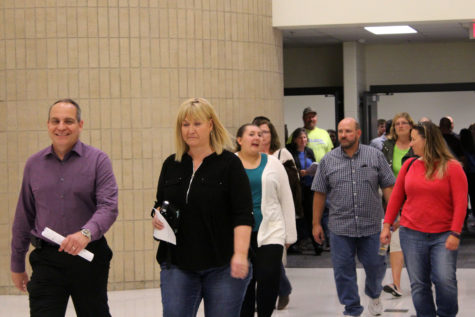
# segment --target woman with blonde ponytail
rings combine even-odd
[[[418,316],[456,316],[458,308],[456,270],[457,252],[460,241],[460,236],[466,213],[468,188],[466,176],[461,165],[450,153],[438,127],[430,122],[424,122],[413,127],[411,131],[411,140],[410,145],[415,153],[419,158],[408,159],[401,168],[387,208],[383,229],[380,237],[381,243],[389,243],[391,235],[390,229],[402,205],[400,225],[400,240],[411,284],[412,298]],[[435,285],[436,305],[433,298],[432,284]]]

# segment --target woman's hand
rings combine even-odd
[[[154,227],[155,228],[159,230],[162,230],[164,228],[164,224],[159,220],[158,221],[158,217],[155,215],[152,219],[152,223]]]
[[[299,173],[300,171],[300,176],[303,177],[307,175],[307,171],[305,170],[300,170]]]
[[[381,232],[380,237],[380,242],[385,245],[390,243],[391,237],[390,227],[389,224],[384,224],[384,226]]]
[[[453,251],[457,250],[460,242],[460,239],[450,234],[446,241],[445,245],[446,249]]]
[[[231,265],[231,276],[234,278],[244,279],[248,275],[249,267],[249,263],[247,258],[247,254],[240,254],[236,253],[232,256],[230,267]]]

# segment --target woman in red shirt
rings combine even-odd
[[[459,245],[461,232],[466,212],[468,187],[466,177],[461,166],[450,153],[437,126],[430,122],[425,122],[415,126],[411,132],[411,141],[410,145],[419,159],[408,159],[401,168],[387,208],[383,229],[380,237],[381,243],[386,244],[390,242],[390,230],[399,210],[403,206],[400,223],[400,240],[411,284],[412,298],[418,316],[456,316],[458,310],[456,268],[457,249]],[[436,305],[432,293],[432,283],[436,291]]]

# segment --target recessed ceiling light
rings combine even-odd
[[[398,34],[404,34],[417,33],[417,31],[411,27],[407,25],[401,25],[399,26],[382,26],[368,27],[364,27],[366,30],[372,33],[377,35]]]

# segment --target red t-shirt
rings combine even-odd
[[[407,170],[408,164],[414,159],[408,159],[402,166],[398,176],[388,204],[384,222],[392,224],[394,221],[402,204],[403,206],[400,223],[403,226],[415,230],[428,233],[436,233],[450,231],[461,232],[466,213],[468,186],[465,174],[460,164],[456,161],[452,161],[448,163],[447,171],[444,177],[440,179],[436,177],[431,180],[426,180],[424,161],[417,159],[410,167],[408,172]]]

